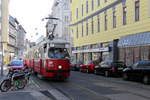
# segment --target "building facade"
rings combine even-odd
[[[18,51],[17,49],[17,54],[18,58],[23,58],[24,57],[25,47],[25,46],[26,32],[22,25],[18,25],[17,30],[18,28],[17,37],[17,47]]]
[[[70,44],[70,51],[71,53],[71,48],[73,44],[73,36],[72,31],[71,31],[69,26],[70,20],[70,12],[71,14],[70,5],[70,0],[54,0],[54,3],[52,8],[52,12],[50,16],[51,17],[59,18],[59,20],[57,21],[53,20],[49,20],[47,23],[46,27],[47,33],[48,34],[52,31],[53,27],[53,24],[57,24],[56,29],[55,27],[54,35],[57,37],[62,38],[70,42],[71,46]]]
[[[145,34],[149,34],[150,30],[150,0],[70,0],[71,2],[71,10],[72,20],[70,24],[70,28],[71,27],[73,31],[74,41],[74,49],[73,53],[75,54],[76,58],[76,60],[81,60],[84,62],[88,60],[93,60],[99,57],[102,57],[104,61],[105,60],[122,60],[128,64],[132,64],[135,60],[129,61],[126,59],[130,60],[131,57],[133,60],[133,56],[129,57],[133,48],[132,49],[127,45],[123,45],[127,43],[121,43],[129,40],[123,41],[125,37],[129,37],[130,38],[135,36],[127,36],[130,35]],[[135,44],[131,46],[136,48],[137,46],[135,54],[139,53],[138,54],[140,55],[139,60],[141,59],[141,55],[140,51],[136,51],[137,50],[139,49],[137,44]],[[149,44],[149,42],[141,43],[140,44],[142,47]],[[149,52],[149,49],[144,48],[142,51],[144,50]],[[123,58],[121,58],[123,54],[127,56]],[[130,42],[133,42],[132,39],[130,39]],[[150,58],[145,58],[141,60],[148,59]],[[143,38],[138,38],[141,39],[145,39]],[[142,54],[145,55],[147,54]]]
[[[53,5],[52,10],[51,16],[57,18],[59,18],[59,21],[55,22],[57,23],[57,26],[54,33],[57,35],[55,36],[61,37],[67,40],[70,40],[70,33],[69,35],[70,31],[70,30],[68,26],[70,21],[70,1],[68,0],[55,0]]]
[[[9,60],[10,62],[13,58],[14,60],[14,56],[16,59],[22,58],[24,57],[25,45],[25,38],[26,32],[24,28],[23,29],[22,25],[20,25],[16,18],[15,18],[11,16],[9,16],[9,33],[8,48],[9,56]]]
[[[8,46],[9,58],[9,62],[12,58],[13,59],[14,56],[17,55],[17,50],[18,52],[17,45],[17,40],[18,28],[17,30],[18,24],[19,24],[17,20],[11,16],[9,16],[9,37]]]

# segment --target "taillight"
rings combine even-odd
[[[116,67],[113,66],[112,68],[111,66],[111,70],[116,70]]]

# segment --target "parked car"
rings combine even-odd
[[[85,64],[81,65],[80,66],[80,71],[83,72],[88,72],[86,73],[94,72],[94,67],[95,69],[96,64],[93,63],[93,61],[87,61]]]
[[[136,62],[132,65],[128,67],[123,70],[123,79],[126,80],[137,80],[141,81],[145,84],[150,84],[150,61],[146,60],[144,61],[140,61]]]
[[[94,73],[97,74],[101,74],[107,77],[112,76],[120,76],[121,75],[123,70],[126,66],[123,62],[119,61],[114,62],[110,61],[102,61],[102,62],[98,64],[100,65],[95,66],[95,70]]]
[[[78,62],[73,61],[72,63],[71,61],[70,67],[71,65],[71,70],[75,71],[79,71],[80,69],[80,65],[83,63],[78,61]]]
[[[22,60],[14,60],[13,62],[12,60],[10,64],[8,64],[9,68],[9,70],[23,70],[27,67],[25,66],[24,65],[24,64]]]

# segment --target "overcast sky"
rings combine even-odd
[[[16,18],[17,18],[21,25],[23,26],[27,33],[27,38],[34,41],[43,34],[43,35],[47,34],[45,32],[45,24],[47,23],[41,21],[41,19],[48,16],[51,12],[51,8],[54,0],[10,0],[9,7],[9,11],[10,15],[11,15]],[[38,31],[38,36],[36,36],[36,34]],[[32,35],[32,40],[31,38]]]

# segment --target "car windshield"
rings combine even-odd
[[[113,61],[112,66],[120,67],[124,67],[125,65],[123,62],[119,61],[118,62],[114,62]]]
[[[150,61],[140,61],[135,63],[134,63],[132,67],[135,68],[137,68],[141,67],[146,68],[144,67],[149,68],[150,66]]]
[[[100,63],[100,66],[103,67],[109,67],[111,64],[111,62],[104,61]]]
[[[92,61],[87,61],[83,64],[92,64]]]
[[[77,64],[76,61],[72,61],[74,62],[71,62],[71,64]]]
[[[13,61],[9,64],[12,66],[23,66],[23,62],[21,61]]]
[[[150,62],[140,62],[138,65],[138,66],[149,67],[150,67]]]
[[[50,48],[48,52],[48,56],[49,58],[58,59],[62,59],[69,58],[69,54],[67,50],[68,49],[62,48]]]

